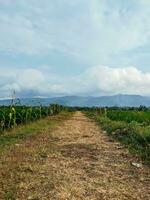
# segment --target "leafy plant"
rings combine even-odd
[[[20,124],[26,124],[33,121],[46,117],[50,115],[58,114],[60,112],[64,109],[64,107],[56,104],[47,106],[37,106],[33,107],[27,106],[23,106],[19,105],[19,106],[13,104],[12,106],[1,106],[0,109],[0,131],[1,133],[5,131],[6,129],[10,129],[15,127]]]

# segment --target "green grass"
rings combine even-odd
[[[117,140],[124,144],[129,148],[130,152],[131,152],[139,156],[143,160],[147,163],[150,164],[150,126],[143,125],[143,123],[139,123],[135,121],[130,120],[132,121],[130,123],[125,120],[119,120],[119,114],[118,117],[116,120],[112,120],[109,118],[105,116],[95,114],[94,112],[87,112],[88,117],[95,119],[97,122],[102,128],[104,130],[112,137]],[[118,113],[119,111],[115,112]]]
[[[117,121],[124,121],[128,123],[133,122],[131,121],[135,121],[142,124],[143,122],[143,125],[150,125],[150,112],[149,110],[145,111],[133,110],[118,110],[108,109],[107,113],[107,117],[112,120]]]
[[[17,190],[16,192],[17,189],[14,187],[16,186],[12,187],[9,191],[6,192],[4,198],[7,200],[16,200],[16,196],[15,198],[16,194]]]
[[[15,144],[20,142],[28,137],[36,135],[41,133],[42,131],[47,130],[54,127],[60,122],[68,118],[69,118],[72,113],[66,112],[61,112],[60,114],[50,117],[45,118],[29,124],[27,125],[21,125],[10,131],[5,131],[3,135],[0,135],[0,151],[3,152],[1,151],[8,148],[13,144]]]

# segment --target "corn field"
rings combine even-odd
[[[20,124],[26,124],[45,117],[57,114],[63,110],[64,108],[65,107],[55,104],[48,106],[38,106],[34,107],[24,106],[17,106],[13,105],[9,106],[1,106],[0,109],[0,131],[1,133],[5,131],[6,130],[11,129],[19,125]]]
[[[147,111],[129,110],[131,111],[127,110],[108,110],[107,115],[108,118],[112,120],[119,121],[124,121],[128,123],[130,123],[134,121],[138,123],[142,123],[146,125],[150,125],[150,112],[149,110]]]

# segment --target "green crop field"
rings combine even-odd
[[[13,106],[15,105],[7,106],[1,106],[0,109],[0,132],[2,133],[6,130],[11,129],[19,125],[20,124],[26,124],[45,117],[48,116],[52,115],[57,114],[64,109],[64,107],[56,104],[53,105],[47,106],[38,106],[34,107],[24,106]]]
[[[143,123],[145,125],[150,125],[150,112],[149,110],[147,111],[130,110],[108,110],[107,115],[108,118],[112,120],[119,121],[124,121],[130,123],[134,121],[142,124]]]

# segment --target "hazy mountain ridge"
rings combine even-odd
[[[109,96],[91,97],[71,96],[58,97],[48,98],[24,98],[17,100],[16,101],[17,104],[26,105],[48,105],[54,103],[55,103],[67,106],[89,106],[87,107],[96,106],[117,106],[124,107],[126,106],[133,107],[131,106],[138,107],[141,105],[150,107],[150,97],[143,96],[137,95],[115,95],[113,96]],[[11,99],[7,99],[3,100],[0,100],[0,105],[10,105],[11,103]]]

